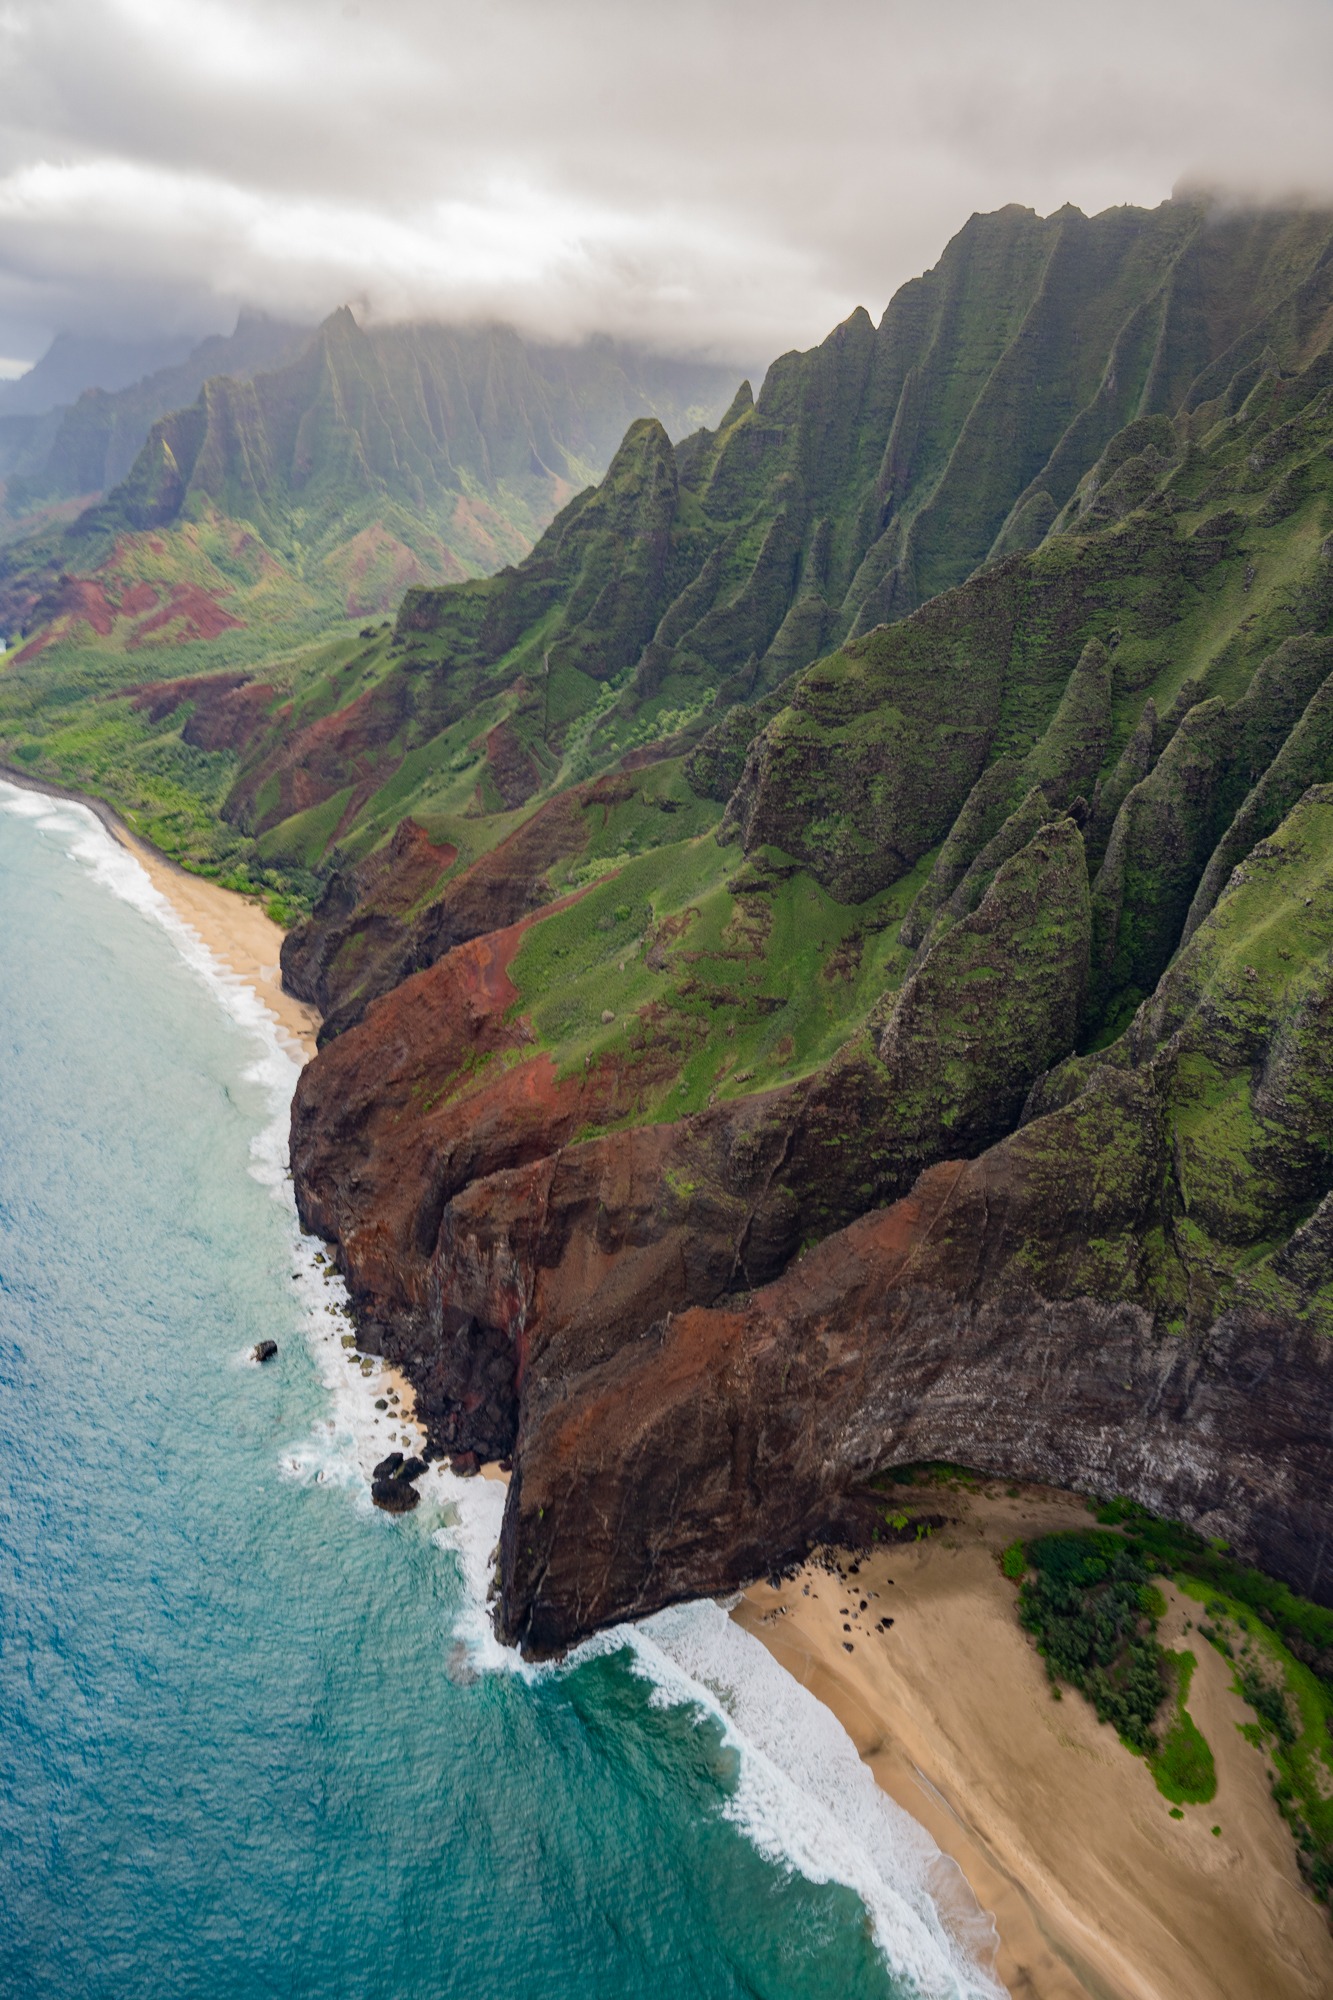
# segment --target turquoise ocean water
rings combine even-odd
[[[365,1470],[388,1447],[376,1380],[345,1352],[339,1292],[298,1233],[284,1168],[286,1111],[296,1070],[252,996],[215,966],[89,812],[0,785],[0,1994],[80,2000],[352,2000],[723,1996],[990,1997],[998,1990],[977,1964],[991,1938],[948,1863],[874,1787],[839,1726],[712,1604],[687,1607],[595,1643],[558,1668],[526,1669],[492,1639],[483,1604],[503,1490],[433,1468],[417,1512],[395,1521],[370,1508]],[[262,1371],[246,1355],[270,1335],[281,1353]]]

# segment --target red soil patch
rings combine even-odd
[[[587,893],[583,889],[506,927],[471,940],[372,1004],[364,1021],[326,1046],[302,1074],[294,1110],[293,1145],[308,1165],[303,1175],[308,1207],[341,1240],[354,1287],[422,1302],[435,1230],[423,1229],[421,1215],[477,1175],[542,1158],[606,1108],[618,1091],[614,1065],[603,1065],[561,1081],[545,1053],[513,1061],[533,1040],[527,1021],[511,1015],[518,998],[509,970],[528,928]],[[359,1163],[354,1175],[346,1171],[349,1150]],[[321,1208],[321,1190],[326,1190],[330,1208]]]
[[[415,584],[455,582],[464,578],[466,571],[444,544],[437,544],[434,564],[427,566],[413,549],[389,532],[381,523],[373,523],[353,537],[337,559],[337,566],[347,580],[346,610],[349,616],[364,616],[394,607],[407,588]]]
[[[85,622],[101,637],[110,636],[118,608],[110,599],[102,583],[96,578],[67,577],[63,580],[53,607],[53,617],[66,617],[72,623]]]
[[[433,891],[457,859],[458,849],[450,843],[434,843],[416,821],[409,817],[401,821],[387,846],[371,856],[358,872],[359,903],[363,910],[396,916],[405,915]]]
[[[97,577],[63,576],[54,593],[37,608],[37,615],[43,619],[43,629],[33,636],[16,657],[16,663],[22,663],[34,657],[48,646],[70,635],[79,624],[88,625],[98,637],[107,637],[112,632],[118,609]]]
[[[252,683],[243,671],[147,683],[126,691],[135,709],[146,714],[150,722],[157,725],[185,703],[194,703],[194,710],[182,732],[184,742],[211,751],[242,748],[262,724],[268,704],[277,690],[269,683]]]
[[[375,775],[379,783],[388,782],[389,767],[370,775],[359,768],[367,755],[380,750],[399,724],[396,716],[388,715],[372,689],[345,706],[309,724],[289,743],[283,757],[282,790],[283,816],[311,808],[361,776]]]
[[[194,677],[146,683],[124,690],[136,710],[147,714],[152,723],[157,724],[183,703],[229,693],[245,684],[249,677],[241,671],[216,675]]]
[[[146,581],[139,581],[130,585],[121,596],[118,609],[121,616],[136,617],[153,610],[159,605],[159,588]]]
[[[129,642],[131,650],[146,644],[177,644],[195,640],[213,640],[229,629],[242,629],[245,622],[225,610],[214,595],[194,584],[178,583],[171,586],[169,600],[137,626]]]

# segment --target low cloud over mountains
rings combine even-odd
[[[1005,9],[959,0],[923,10],[892,0],[683,0],[647,10],[608,0],[500,0],[484,9],[442,0],[11,0],[0,15],[8,119],[0,144],[0,356],[31,360],[56,332],[220,329],[243,302],[309,321],[349,298],[368,316],[500,316],[552,338],[598,329],[750,363],[817,336],[858,300],[877,309],[971,210],[1015,200],[1040,209],[1160,200],[1182,176],[1264,194],[1329,188],[1326,112],[1333,80],[1333,15],[1320,0],[1277,0],[1258,33],[1241,3],[1131,0],[1114,12],[1033,0]]]

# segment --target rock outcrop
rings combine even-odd
[[[1312,790],[1203,925],[1121,1045],[1058,1070],[1037,1089],[1028,1123],[976,1160],[932,1166],[904,1200],[851,1223],[746,1299],[670,1313],[586,1366],[566,1342],[535,1353],[523,1388],[522,1424],[502,1552],[502,1617],[506,1633],[537,1653],[561,1648],[588,1627],[647,1612],[689,1591],[720,1591],[806,1550],[859,1486],[889,1465],[936,1458],[1096,1491],[1121,1491],[1227,1539],[1313,1597],[1333,1599],[1333,1433],[1333,1070],[1333,785]]]
[[[626,659],[650,598],[664,606],[653,634],[577,743],[584,757],[710,662],[734,666],[706,735],[619,748],[600,816],[587,780],[555,787],[490,854],[425,879],[406,835],[341,876],[293,950],[343,1013],[296,1094],[292,1156],[303,1219],[335,1242],[364,1338],[407,1368],[434,1450],[514,1461],[501,1550],[500,1625],[531,1652],[558,1650],[595,1626],[772,1568],[863,1508],[881,1470],[929,1456],[1131,1496],[1202,1526],[1310,1594],[1330,1600],[1333,1283],[1333,775],[1327,714],[1333,622],[1333,409],[1327,331],[1332,265],[1299,280],[1279,338],[1175,391],[1170,414],[1142,409],[1088,471],[1043,479],[969,579],[771,686],[761,628],[836,640],[829,583],[848,548],[832,505],[801,527],[794,487],[742,546],[708,509],[745,487],[739,446],[801,373],[790,371],[669,465],[658,439],[637,436],[606,493],[573,509],[525,575],[412,602],[417,672],[530,642],[484,622],[538,587],[552,701],[558,652],[593,680],[592,633]],[[873,330],[854,320],[810,374],[831,426],[873,377]],[[631,516],[645,525],[637,567],[589,525]]]

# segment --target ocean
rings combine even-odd
[[[994,1935],[925,1834],[877,1790],[838,1724],[713,1603],[684,1606],[536,1670],[496,1644],[485,1598],[504,1489],[432,1467],[415,1514],[393,1519],[371,1508],[366,1470],[402,1434],[377,1364],[356,1355],[339,1283],[298,1228],[285,1166],[286,1117],[297,1068],[250,990],[222,971],[88,810],[0,784],[0,1994],[69,2000],[462,2000],[763,1996],[763,2000],[990,2000],[999,1990],[982,1966]],[[248,1355],[266,1337],[280,1353],[262,1369]]]

